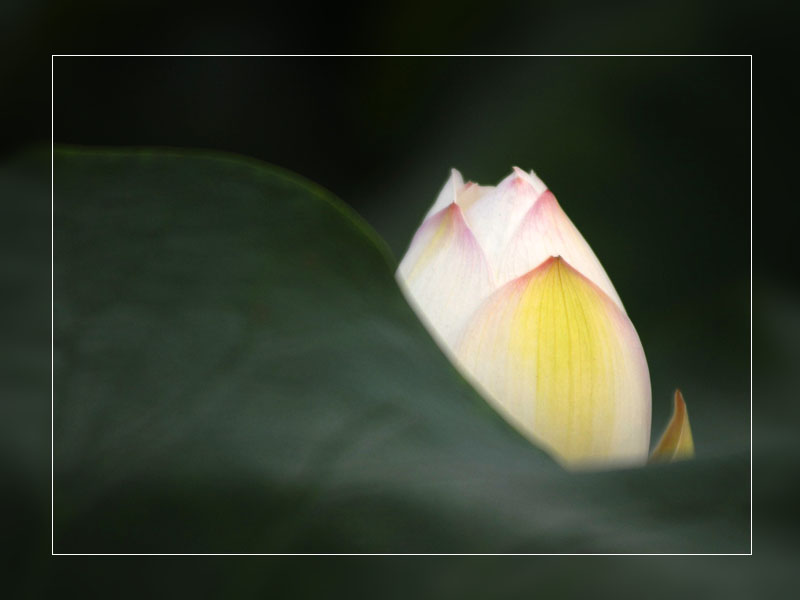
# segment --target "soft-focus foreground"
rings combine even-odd
[[[449,357],[503,415],[566,466],[595,467],[645,464],[648,456],[651,413],[651,391],[647,364],[640,340],[611,282],[594,253],[538,176],[517,168],[495,188],[466,183],[455,169],[420,227],[398,269],[398,280],[415,309]]]

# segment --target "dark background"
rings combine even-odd
[[[683,388],[693,421],[698,452],[715,454],[750,445],[750,58],[74,58],[58,57],[53,74],[55,141],[64,144],[198,147],[242,153],[288,168],[326,187],[362,214],[389,243],[397,259],[452,166],[479,183],[496,184],[514,165],[537,170],[594,249],[617,288],[645,346],[653,383],[655,436],[667,417],[669,394],[676,385]],[[757,163],[754,198],[755,242],[754,338],[755,550],[766,569],[779,569],[797,531],[793,477],[797,464],[795,376],[783,376],[795,367],[800,324],[793,252],[783,250],[795,221],[779,201],[794,191],[784,181],[792,169],[784,145],[785,114],[796,106],[796,82],[783,71],[773,77],[771,64],[789,40],[794,20],[775,3],[626,2],[607,10],[587,1],[569,12],[554,1],[518,6],[509,2],[460,4],[457,10],[412,2],[397,8],[352,5],[313,10],[307,5],[253,8],[163,5],[145,2],[117,3],[113,12],[102,2],[8,2],[1,10],[4,92],[0,101],[4,123],[0,155],[7,158],[29,144],[49,141],[50,54],[112,52],[197,53],[315,52],[332,47],[345,52],[690,52],[754,53],[755,109],[754,143],[764,148],[765,161]],[[492,575],[516,574],[509,588],[526,590],[517,565],[483,566]],[[268,572],[291,588],[296,571],[293,565],[277,562]],[[241,588],[263,590],[255,569]],[[47,374],[42,372],[35,385],[47,394]],[[708,565],[719,576],[738,566]]]

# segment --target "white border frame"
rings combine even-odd
[[[428,55],[414,54],[366,55],[350,54],[322,55],[318,54],[274,54],[270,55],[250,54],[129,54],[51,54],[51,163],[50,167],[51,191],[51,400],[51,556],[753,556],[753,308],[753,107],[753,54],[547,54],[499,55],[483,54],[461,55],[442,54]],[[79,58],[83,57],[166,58],[206,58],[210,57],[231,58],[255,57],[260,58],[288,58],[321,57],[346,58],[378,57],[385,58],[434,57],[462,57],[507,58],[511,57],[532,58],[567,57],[571,58],[594,57],[649,57],[670,58],[749,57],[750,61],[750,551],[746,553],[56,553],[54,546],[54,185],[53,174],[54,152],[54,61],[56,57]]]

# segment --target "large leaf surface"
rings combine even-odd
[[[393,281],[394,260],[371,230],[326,191],[276,168],[236,157],[172,152],[59,150],[54,159],[55,251],[54,278],[54,511],[56,552],[745,552],[749,550],[749,472],[747,451],[682,463],[622,471],[574,474],[564,471],[510,428],[459,376],[423,329]]]

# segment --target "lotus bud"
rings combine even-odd
[[[516,169],[495,188],[465,182],[455,169],[424,219],[398,269],[397,278],[410,303],[437,342],[462,373],[507,420],[566,467],[606,467],[647,463],[651,416],[651,393],[647,363],[640,340],[612,283],[594,253],[537,175]]]

